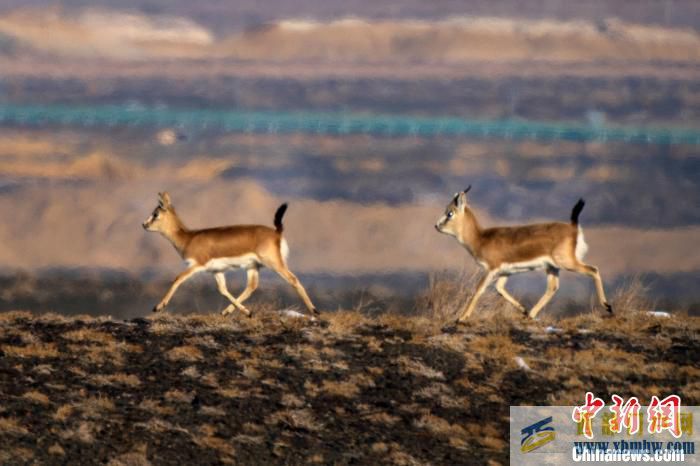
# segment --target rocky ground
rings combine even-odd
[[[480,316],[463,329],[443,331],[439,317],[386,315],[371,319],[355,311],[326,313],[321,323],[263,308],[252,318],[205,315],[175,316],[166,314],[127,321],[18,312],[0,313],[0,464],[87,464],[135,465],[158,464],[508,464],[508,414],[510,405],[568,405],[581,403],[587,389],[606,400],[613,393],[638,396],[643,405],[653,395],[678,394],[687,405],[700,404],[700,371],[699,318],[685,316],[657,317],[640,312],[620,312],[615,318],[603,318],[594,313],[557,321],[526,322],[507,310]]]

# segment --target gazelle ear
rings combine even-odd
[[[168,208],[171,206],[170,196],[167,192],[163,192],[158,194],[159,199],[159,203],[161,207]]]
[[[461,192],[457,195],[455,203],[459,209],[460,208],[467,204],[466,203],[466,196],[465,192]]]

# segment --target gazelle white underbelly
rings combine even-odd
[[[248,253],[240,256],[215,258],[208,261],[203,267],[205,271],[215,273],[224,271],[233,268],[248,268],[255,265],[260,265],[259,261],[256,255],[252,253]]]
[[[542,256],[529,260],[510,263],[503,263],[500,268],[501,271],[506,274],[511,274],[539,270],[544,270],[550,267],[555,267],[553,260],[550,256]]]

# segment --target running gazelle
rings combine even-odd
[[[462,323],[472,314],[480,297],[495,279],[497,292],[510,303],[527,316],[527,310],[504,288],[509,276],[516,273],[543,269],[547,275],[547,287],[545,293],[529,312],[529,317],[534,319],[542,308],[548,303],[559,287],[558,272],[562,269],[587,275],[594,279],[600,304],[606,308],[609,313],[613,311],[605,296],[602,280],[597,267],[585,264],[582,260],[588,248],[577,220],[585,204],[581,198],[573,208],[570,223],[558,222],[505,227],[482,228],[467,201],[467,193],[471,188],[471,184],[465,191],[456,194],[435,226],[439,232],[453,236],[464,246],[486,273],[479,282],[474,293],[463,309],[458,318],[457,323]]]
[[[283,229],[282,218],[287,208],[287,204],[282,204],[277,210],[274,217],[274,229],[263,225],[239,225],[193,230],[186,228],[173,207],[168,192],[158,194],[159,202],[153,212],[142,225],[144,229],[161,233],[164,237],[170,241],[187,265],[187,269],[179,274],[162,300],[152,309],[155,313],[164,309],[179,286],[196,273],[204,271],[214,274],[219,292],[227,298],[231,304],[223,310],[221,314],[226,315],[237,309],[250,316],[250,311],[242,304],[258,286],[260,268],[266,266],[275,271],[294,288],[310,312],[318,313],[299,280],[289,269],[286,262],[289,250],[286,240],[282,237]],[[247,287],[237,299],[227,289],[224,271],[232,268],[244,268],[247,272]]]

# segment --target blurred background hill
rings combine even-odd
[[[475,267],[465,251],[431,227],[454,191],[474,185],[472,200],[487,225],[566,219],[579,196],[588,200],[582,219],[591,249],[589,261],[600,266],[611,288],[639,274],[662,303],[697,311],[700,294],[693,285],[700,276],[700,255],[694,250],[700,238],[700,156],[698,144],[642,141],[495,136],[469,137],[363,134],[281,134],[273,128],[235,131],[214,125],[159,126],[137,122],[102,124],[90,117],[114,106],[163,112],[210,110],[299,114],[309,112],[377,118],[393,115],[499,122],[572,124],[602,133],[611,128],[634,128],[640,131],[696,131],[700,120],[700,7],[695,1],[599,1],[347,2],[182,2],[178,1],[54,2],[0,0],[0,114],[6,108],[82,109],[86,116],[76,123],[59,124],[48,118],[38,121],[0,120],[0,267],[5,275],[0,307],[50,308],[60,303],[62,276],[69,290],[94,271],[96,287],[108,289],[118,276],[136,283],[155,283],[174,275],[182,264],[164,239],[143,232],[139,224],[153,208],[157,191],[169,190],[186,223],[192,227],[255,222],[269,224],[276,205],[290,201],[287,235],[292,249],[291,264],[319,295],[330,289],[351,293],[364,291],[388,301],[419,295],[431,272]],[[586,300],[591,288],[586,280],[567,276],[560,298]],[[539,293],[544,283],[537,277],[513,280],[520,292]],[[197,302],[185,290],[174,308],[191,311]],[[80,311],[104,312],[98,305]],[[37,290],[50,282],[52,290]]]

